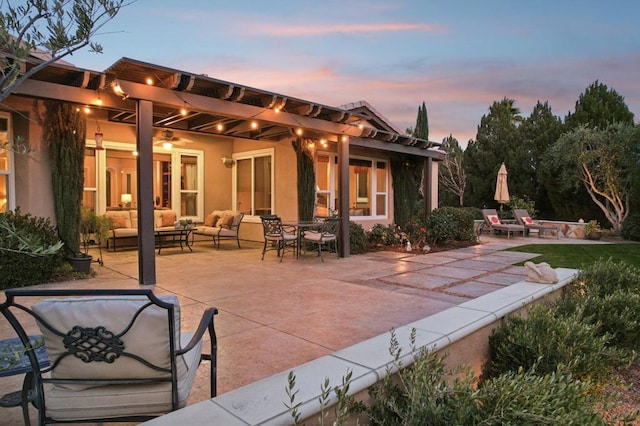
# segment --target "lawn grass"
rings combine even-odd
[[[508,249],[508,251],[539,253],[542,255],[530,260],[535,263],[546,262],[553,268],[562,267],[580,269],[586,264],[590,264],[601,258],[607,259],[612,258],[616,261],[623,261],[630,265],[640,267],[640,244],[630,244],[625,244],[535,244],[516,247]],[[521,266],[524,262],[517,264]]]

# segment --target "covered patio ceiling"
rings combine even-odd
[[[349,136],[352,144],[390,151],[399,152],[442,160],[444,153],[438,150],[441,144],[397,133],[390,126],[360,107],[349,110],[338,107],[333,107],[246,86],[126,58],[122,58],[103,72],[82,69],[63,63],[56,63],[39,71],[16,90],[15,94],[57,99],[89,105],[106,111],[108,120],[132,125],[136,124],[136,103],[131,100],[149,100],[153,102],[153,127],[162,130],[176,130],[206,134],[261,140],[279,140],[296,136],[319,140],[336,141],[342,135]],[[37,65],[40,61],[35,58],[24,63],[25,70]]]

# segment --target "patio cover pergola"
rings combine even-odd
[[[424,158],[425,176],[424,187],[425,213],[431,212],[433,162],[444,159],[444,153],[438,150],[440,144],[401,134],[382,120],[375,120],[361,108],[348,109],[328,106],[242,85],[126,58],[122,58],[103,72],[82,69],[62,63],[55,63],[39,71],[15,90],[14,95],[76,103],[106,110],[110,121],[128,123],[136,127],[138,189],[139,243],[139,280],[141,284],[156,284],[153,218],[152,163],[154,128],[171,129],[241,138],[276,141],[294,136],[302,130],[305,138],[331,141],[337,143],[339,193],[338,209],[342,212],[341,245],[341,257],[349,254],[348,178],[349,146],[361,146],[371,149],[416,156]],[[22,63],[24,71],[38,64],[38,58]],[[260,121],[259,129],[252,128],[251,121]],[[180,112],[181,108],[187,109],[187,115]]]

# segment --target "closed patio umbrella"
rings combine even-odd
[[[503,204],[510,201],[507,180],[507,171],[504,162],[500,166],[497,176],[496,188],[494,198],[500,205],[500,210],[502,214]]]

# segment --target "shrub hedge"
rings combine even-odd
[[[28,286],[48,282],[55,276],[57,270],[63,263],[64,255],[61,249],[56,254],[43,255],[31,255],[25,252],[24,246],[46,248],[56,245],[59,241],[56,231],[51,225],[48,218],[35,217],[29,214],[23,214],[18,209],[1,214],[1,219],[5,227],[0,227],[0,289]]]

